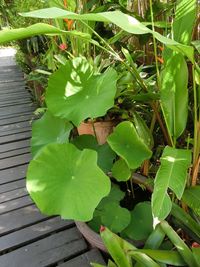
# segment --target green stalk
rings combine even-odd
[[[193,85],[194,103],[194,137],[193,154],[193,175],[194,173],[195,167],[197,163],[198,159],[198,141],[199,143],[198,136],[198,130],[197,126],[198,118],[198,112],[197,95],[197,91],[195,79],[195,67],[193,63],[192,67]],[[196,185],[197,181],[197,177],[198,176],[194,175],[192,177],[191,185],[194,186]]]
[[[157,83],[159,89],[161,86],[160,75],[158,63],[157,45],[156,40],[154,36],[155,35],[151,35],[153,36],[153,44],[155,59],[156,66],[157,78]],[[149,0],[150,4],[150,13],[151,17],[152,27],[153,32],[155,32],[154,17],[152,5],[152,0]]]

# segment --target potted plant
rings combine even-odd
[[[29,165],[27,177],[27,187],[34,201],[43,212],[50,215],[58,214],[62,217],[82,221],[90,221],[94,217],[105,224],[114,231],[127,237],[134,237],[133,225],[137,225],[138,213],[144,210],[149,216],[150,227],[146,233],[144,240],[157,225],[162,225],[164,220],[174,213],[173,202],[179,203],[183,207],[188,206],[197,216],[199,212],[198,194],[200,190],[197,181],[199,166],[199,110],[197,94],[197,86],[199,82],[199,68],[195,61],[194,52],[194,47],[190,45],[193,23],[186,25],[189,17],[191,21],[195,22],[196,1],[191,1],[190,10],[184,1],[177,4],[176,9],[176,14],[172,27],[174,39],[167,38],[155,31],[154,26],[152,5],[150,5],[153,31],[132,17],[117,11],[92,14],[78,15],[68,11],[55,8],[28,13],[26,16],[76,19],[85,20],[95,20],[114,23],[123,30],[133,34],[152,34],[155,52],[157,76],[155,80],[156,88],[159,92],[163,117],[161,121],[159,104],[153,96],[149,82],[153,80],[142,78],[128,51],[122,48],[124,58],[119,57],[110,46],[106,45],[106,51],[122,64],[135,79],[142,92],[139,96],[148,99],[150,110],[155,112],[152,117],[150,130],[148,132],[143,119],[138,119],[137,115],[126,118],[116,126],[113,132],[107,137],[107,144],[101,145],[97,144],[92,136],[84,136],[76,137],[76,133],[70,133],[72,128],[88,118],[94,119],[105,115],[114,105],[117,89],[118,76],[115,69],[109,68],[103,72],[95,72],[92,64],[88,63],[83,57],[77,57],[68,61],[50,77],[46,95],[47,111],[42,119],[35,123],[33,127],[33,135],[32,144],[35,157]],[[120,187],[122,182],[128,185],[127,193],[134,194],[133,185],[133,173],[141,170],[141,165],[151,160],[152,166],[149,171],[154,175],[154,188],[150,204],[145,202],[140,208],[124,207],[121,202],[124,194]],[[184,138],[178,139],[185,132],[188,113],[188,72],[185,57],[193,63],[193,83],[190,87],[194,93],[194,131],[192,143],[188,137],[186,144]],[[156,119],[165,137],[161,141],[161,153],[156,149],[152,149],[151,134],[155,134],[156,138],[161,137],[161,132],[153,132]],[[157,57],[156,40],[164,44],[164,66],[159,68]],[[183,218],[192,218],[180,212],[175,216],[180,225],[189,233],[188,226],[184,224]],[[44,24],[40,31],[52,33],[65,33],[59,29]],[[35,34],[34,27],[17,31],[25,36]],[[199,232],[197,224],[194,220],[192,238],[198,241]],[[1,34],[6,41],[10,39],[9,33],[17,33],[12,31]],[[184,34],[178,29],[184,26]],[[181,11],[187,9],[187,16]],[[187,131],[192,132],[189,124]],[[136,96],[132,96],[133,104]],[[189,177],[187,169],[191,169]],[[146,232],[143,230],[140,236]],[[99,43],[95,44],[101,47]]]

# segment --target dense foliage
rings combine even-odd
[[[27,38],[28,42],[37,36],[36,43],[37,52],[30,49],[30,67],[36,69],[31,79],[40,81],[44,89],[40,89],[39,99],[43,106],[44,115],[33,124],[32,148],[33,158],[29,166],[27,176],[27,188],[34,201],[44,213],[87,222],[93,229],[98,230],[101,224],[105,225],[112,231],[126,238],[143,241],[144,248],[157,250],[140,252],[118,237],[108,232],[108,239],[117,239],[115,246],[104,240],[117,265],[110,262],[110,266],[122,266],[114,256],[116,248],[127,266],[131,266],[131,259],[138,261],[139,266],[162,266],[167,263],[176,266],[199,266],[197,260],[200,250],[191,250],[192,244],[200,244],[199,210],[200,202],[199,168],[200,164],[200,81],[197,0],[169,1],[142,1],[137,5],[127,1],[82,1],[48,1],[48,8],[22,13],[21,21],[29,20],[25,28],[5,30],[0,32],[0,43]],[[97,122],[114,121],[114,131],[107,136],[106,144],[98,143]],[[92,125],[92,135],[78,135],[77,131],[83,121]],[[176,233],[179,228],[188,235],[186,245]],[[169,251],[163,254],[158,249],[166,246]],[[147,194],[140,189],[152,191],[151,197]],[[130,251],[124,251],[123,242],[129,247]],[[33,25],[33,19],[41,21]],[[174,255],[170,250],[176,248]],[[159,241],[154,245],[155,239]]]

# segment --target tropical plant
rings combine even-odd
[[[153,233],[149,237],[143,249],[139,249],[134,246],[110,231],[107,227],[102,226],[100,232],[101,232],[101,236],[106,247],[112,258],[108,263],[107,267],[130,267],[134,266],[141,267],[150,267],[168,266],[166,265],[175,266],[187,266],[196,267],[200,266],[199,263],[200,248],[192,248],[192,251],[188,247],[166,221],[162,221],[160,225],[156,227]],[[171,242],[175,249],[168,250],[164,249],[159,249],[163,242],[166,235]],[[94,267],[103,267],[104,265],[94,263],[90,264]]]
[[[176,2],[175,9],[175,14],[170,27],[160,34],[156,29],[152,0],[149,7],[151,22],[143,23],[131,16],[119,11],[80,14],[54,7],[30,12],[22,15],[30,17],[61,20],[65,18],[78,21],[89,29],[87,33],[74,30],[67,30],[47,24],[37,24],[21,29],[0,32],[0,38],[1,42],[33,36],[39,34],[64,35],[79,39],[100,49],[110,55],[114,63],[112,68],[107,66],[98,68],[97,58],[88,60],[83,57],[71,57],[64,61],[57,71],[50,76],[45,98],[47,110],[43,117],[33,125],[32,149],[34,157],[29,166],[27,177],[27,187],[34,201],[44,213],[52,215],[58,214],[62,217],[84,221],[89,221],[94,217],[98,224],[102,222],[115,232],[119,232],[134,239],[146,238],[158,224],[167,227],[164,221],[169,215],[174,213],[174,203],[178,203],[198,221],[199,211],[199,186],[197,182],[198,178],[200,161],[199,100],[200,70],[195,60],[198,47],[198,41],[191,43],[193,30],[196,17],[196,0],[184,0]],[[155,72],[144,77],[142,72],[143,68],[134,62],[132,55],[127,49],[122,48],[119,55],[110,44],[92,28],[88,22],[99,21],[105,23],[111,23],[118,27],[124,32],[135,36],[150,35],[152,39],[155,59]],[[116,102],[120,110],[120,102],[122,98],[127,104],[121,120],[107,140],[107,144],[99,145],[92,136],[84,136],[76,137],[76,133],[71,129],[77,127],[83,120],[88,119],[94,120],[106,115],[112,109],[116,109]],[[135,193],[132,189],[135,172],[142,169],[155,176],[151,205],[147,202],[128,209],[122,205],[124,194],[115,184],[123,182],[129,186],[127,192]],[[144,220],[143,214],[148,212],[149,223],[141,233],[133,233],[131,225],[136,225],[139,215]],[[137,110],[140,105],[139,110],[147,110],[153,113],[148,129],[144,114]],[[174,221],[190,233],[191,228],[183,223],[181,211],[178,216]],[[163,56],[164,64],[159,64],[157,44],[164,46]],[[161,146],[161,152],[153,148],[152,135]],[[188,83],[188,61],[192,66],[192,82]],[[192,239],[199,235],[199,229],[195,227],[192,231]],[[188,122],[188,110],[193,122]],[[119,70],[124,70],[125,75],[121,76]],[[159,132],[156,131],[156,121],[159,125]],[[164,36],[164,32],[168,34],[171,38]],[[160,144],[156,139],[161,138]]]

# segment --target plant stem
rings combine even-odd
[[[193,63],[192,67],[193,85],[194,103],[194,137],[193,154],[193,171],[191,185],[194,186],[197,184],[197,180],[198,172],[196,169],[198,165],[198,158],[199,154],[198,147],[198,118],[197,111],[198,113],[197,96],[197,91],[195,79],[195,67]]]
[[[155,35],[152,35],[153,39],[153,44],[155,59],[156,66],[157,78],[157,83],[159,89],[161,84],[160,78],[160,75],[158,63],[157,45],[156,40],[154,36]],[[149,0],[150,4],[150,13],[151,15],[152,29],[154,33],[155,31],[154,18],[152,4],[152,0]]]

